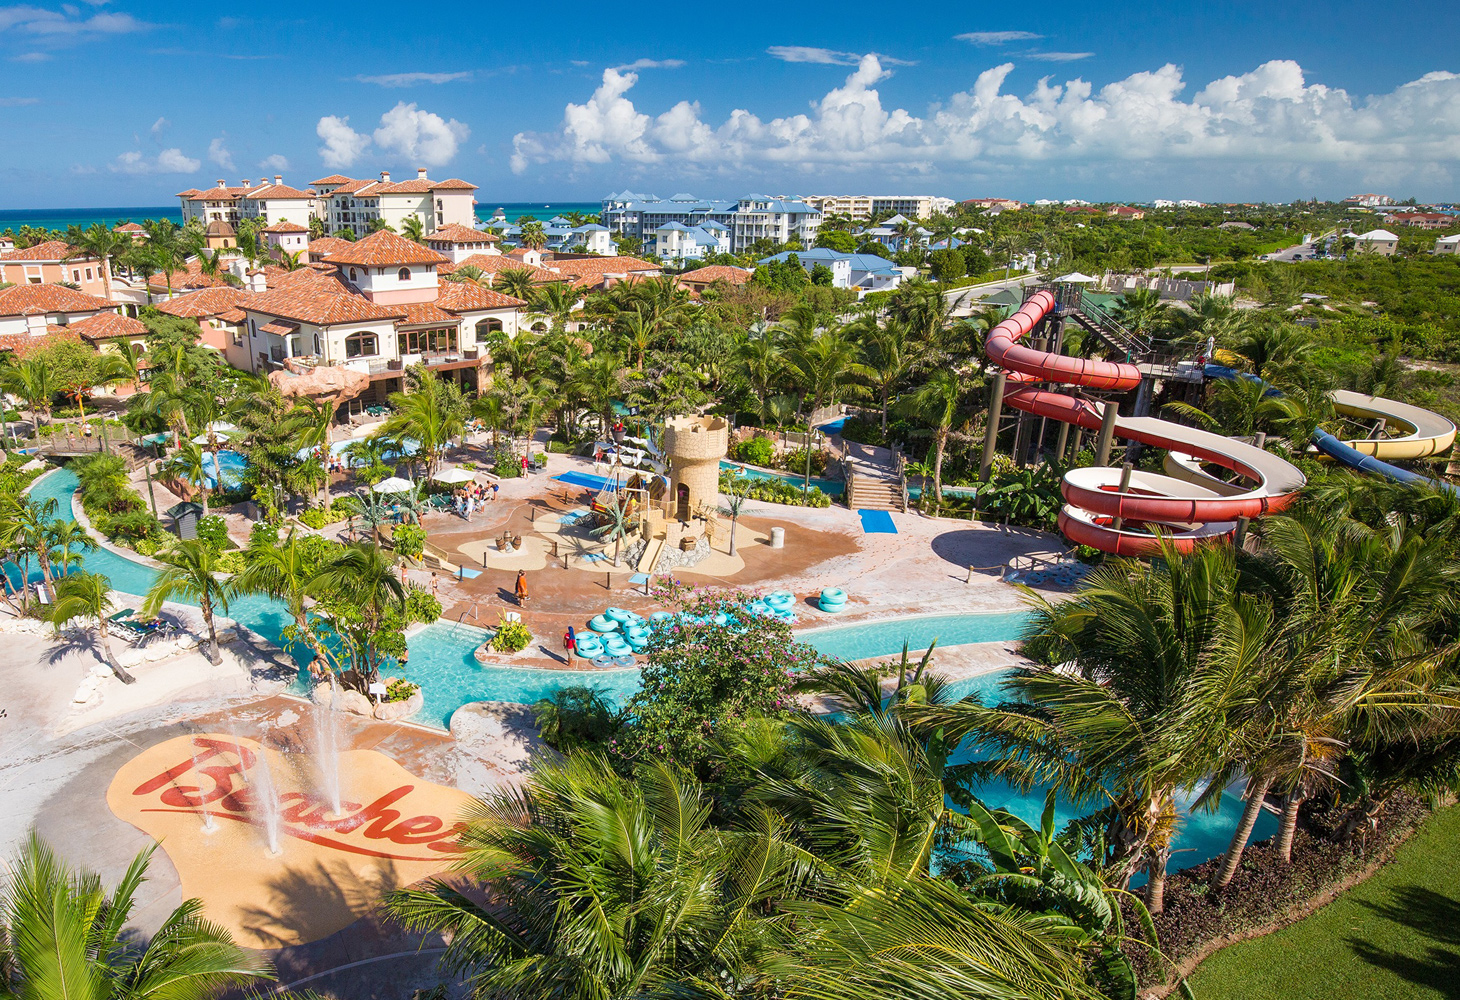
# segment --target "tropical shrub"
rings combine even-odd
[[[775,455],[775,445],[770,439],[760,436],[756,436],[735,444],[733,451],[733,456],[735,460],[758,466],[769,466]]]
[[[406,591],[405,606],[405,616],[408,622],[430,623],[438,620],[442,612],[442,605],[439,599],[430,593],[426,588],[413,583]]]
[[[502,619],[498,625],[489,645],[494,651],[505,653],[514,653],[525,649],[532,640],[532,635],[528,628],[519,621]]]
[[[403,679],[396,679],[388,683],[384,701],[394,703],[406,701],[420,690],[419,685]]]
[[[735,492],[751,499],[788,505],[824,508],[830,506],[832,498],[814,486],[803,493],[802,487],[778,478],[765,479],[736,476],[727,469],[721,474],[719,484],[721,493]]]
[[[392,535],[396,552],[400,555],[413,559],[418,557],[422,554],[427,535],[426,531],[417,524],[399,524],[393,530]]]
[[[779,468],[783,468],[793,473],[804,474],[807,466],[807,449],[801,448],[796,450],[783,453],[775,464]],[[824,449],[812,449],[810,453],[810,468],[812,476],[823,477],[832,458],[829,452]]]
[[[508,448],[500,448],[495,451],[493,462],[493,472],[498,478],[505,479],[518,478],[522,475],[521,462],[521,457]]]
[[[841,431],[841,436],[845,441],[881,446],[886,446],[888,437],[882,430],[880,424],[874,420],[870,420],[859,417],[853,417],[846,420]]]
[[[197,525],[197,538],[206,545],[216,555],[222,553],[231,543],[228,535],[226,522],[222,516],[212,514],[199,519]]]
[[[549,745],[564,753],[582,749],[605,749],[619,733],[624,723],[623,717],[604,697],[602,691],[582,686],[574,686],[557,690],[548,698],[541,699],[533,705],[534,718],[542,738]]]

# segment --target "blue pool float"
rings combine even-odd
[[[589,626],[594,632],[603,633],[615,632],[619,627],[619,622],[610,619],[602,615],[598,615],[589,621]]]
[[[637,639],[643,641],[647,641],[650,637],[650,632],[649,628],[641,624],[630,626],[626,631],[626,636],[631,642]]]
[[[603,669],[608,669],[615,666],[615,661],[613,657],[606,655],[599,655],[592,658],[592,664],[596,667]]]
[[[731,620],[729,616],[723,612],[717,612],[713,617],[713,624],[720,626],[724,626],[729,624]]]
[[[670,612],[664,611],[656,611],[651,616],[651,620],[656,623],[666,621],[674,617]]]
[[[620,624],[624,623],[630,620],[632,613],[623,608],[613,607],[608,607],[602,616]]]
[[[630,668],[636,665],[634,657],[630,655],[616,657],[613,662],[614,666],[622,668]]]
[[[579,657],[590,659],[602,653],[604,647],[595,637],[579,635],[575,644],[575,652]]]
[[[615,657],[632,654],[632,648],[621,636],[611,636],[605,644],[604,650],[607,655]]]

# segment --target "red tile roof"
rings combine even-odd
[[[336,237],[327,237],[311,240],[309,251],[312,256],[321,254],[326,256],[347,248],[352,245],[351,241]]]
[[[250,293],[231,286],[205,288],[156,304],[155,308],[164,313],[179,317],[196,319],[213,316],[220,316],[225,312],[235,309],[241,300],[246,300]]]
[[[441,283],[436,303],[441,308],[456,313],[490,309],[517,308],[527,305],[521,300],[472,283],[459,281],[447,281]]]
[[[68,244],[57,239],[40,243],[27,248],[13,250],[0,254],[0,262],[22,261],[57,262],[65,258],[74,249]],[[76,259],[96,259],[88,254],[80,254]]]
[[[235,307],[226,310],[217,314],[216,318],[224,322],[235,324],[241,324],[245,322],[247,318],[247,314],[244,310]]]
[[[286,185],[270,183],[251,190],[248,197],[256,199],[303,200],[317,197],[317,192],[299,189]]]
[[[134,233],[146,233],[145,228],[138,224],[129,222],[118,226],[114,228],[114,232],[131,234]]]
[[[279,335],[286,335],[296,331],[300,328],[298,323],[282,320],[273,320],[258,326],[261,332]]]
[[[661,265],[630,257],[617,256],[613,257],[598,257],[563,260],[555,259],[551,262],[554,268],[575,278],[574,285],[582,287],[596,286],[602,283],[606,275],[645,271],[661,271]]]
[[[696,283],[710,283],[714,281],[721,280],[731,284],[743,284],[748,282],[753,272],[742,268],[723,265],[711,265],[687,272],[679,276],[679,280]]]
[[[432,190],[477,190],[478,186],[460,179],[452,178],[446,180],[430,182]]]
[[[437,272],[443,274],[453,272],[467,266],[472,266],[487,274],[493,274],[509,270],[527,271],[534,282],[539,283],[570,280],[571,276],[528,265],[520,260],[505,255],[495,254],[474,254],[455,264],[449,263],[441,265]]]
[[[404,308],[377,305],[362,296],[351,294],[336,279],[320,276],[314,281],[302,281],[290,286],[253,295],[239,304],[247,310],[281,318],[306,322],[319,326],[402,318],[405,314]]]
[[[150,288],[164,291],[170,287],[174,291],[218,287],[233,287],[221,275],[216,277],[202,273],[200,262],[196,259],[187,263],[184,268],[173,272],[171,276],[170,286],[168,276],[162,273],[155,274],[147,280]]]
[[[311,182],[311,185],[315,186],[337,184],[341,184],[349,182],[352,179],[340,174],[334,174]]]
[[[77,335],[64,327],[48,326],[46,334],[35,336],[25,333],[6,335],[0,335],[0,351],[8,351],[18,358],[24,358],[55,343],[62,341],[79,341]]]
[[[148,334],[148,328],[138,320],[111,312],[105,312],[70,323],[68,328],[88,340],[94,341],[120,337],[142,336]]]
[[[500,241],[499,236],[458,224],[452,224],[439,227],[425,238],[428,243],[441,242],[454,244],[465,243],[492,243]]]
[[[113,308],[106,300],[59,285],[25,283],[0,290],[0,316],[19,316],[61,313],[94,312]]]
[[[397,325],[404,326],[427,325],[436,325],[455,326],[459,324],[461,318],[440,308],[436,303],[408,303],[401,305],[407,315]]]
[[[387,266],[409,264],[437,264],[449,262],[449,258],[395,233],[382,229],[352,244],[348,248],[330,254],[326,259],[327,263],[363,266]]]
[[[287,221],[283,221],[265,228],[262,232],[281,233],[294,233],[309,232],[308,228]]]

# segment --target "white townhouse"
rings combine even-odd
[[[382,171],[378,180],[360,180],[337,174],[318,179],[311,184],[319,194],[319,214],[330,233],[346,228],[361,238],[369,233],[372,221],[380,220],[399,232],[412,215],[420,220],[426,235],[446,226],[475,227],[475,185],[460,179],[430,180],[426,168],[418,168],[416,178],[395,183],[388,171]]]
[[[284,184],[282,175],[274,175],[272,182],[262,178],[255,184],[246,178],[238,187],[230,187],[220,178],[212,188],[187,190],[177,193],[181,202],[184,224],[196,218],[204,224],[225,223],[235,227],[243,219],[264,219],[268,225],[287,223],[307,227],[317,208],[315,191],[294,188]]]
[[[678,222],[672,222],[659,227],[654,232],[654,252],[658,257],[668,260],[681,260],[700,259],[713,254],[726,254],[730,252],[731,241],[729,228],[712,220],[708,220],[699,225],[691,227]]]

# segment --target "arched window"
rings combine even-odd
[[[352,267],[349,271],[349,276],[351,281],[354,282],[358,281],[356,269]]]
[[[398,279],[402,281],[409,281],[411,277],[411,273],[409,267],[401,267],[398,273]]]

